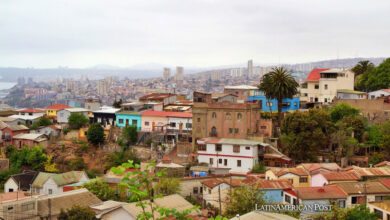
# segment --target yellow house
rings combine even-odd
[[[60,104],[57,104],[50,106],[46,108],[46,114],[48,118],[52,118],[56,120],[57,120],[57,111],[68,108],[72,108],[71,107],[66,105]]]
[[[309,187],[310,185],[310,180],[311,178],[308,172],[307,172],[302,168],[273,168],[268,170],[267,170],[265,174],[266,174],[265,179],[268,180],[277,180],[286,179],[290,181],[294,187]]]

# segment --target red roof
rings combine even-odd
[[[25,192],[21,191],[17,191],[15,192],[11,192],[1,193],[0,196],[0,202],[3,202],[13,200],[20,199],[28,197],[31,197],[27,195],[26,196]]]
[[[24,109],[19,111],[19,112],[34,113],[43,113],[46,111],[42,109],[38,109],[30,108],[28,109]]]
[[[323,172],[322,175],[329,181],[334,181],[351,180],[360,180],[361,178],[356,172],[352,171],[348,172]]]
[[[186,112],[173,112],[163,111],[147,110],[149,111],[142,112],[141,115],[144,116],[152,116],[169,117],[173,117],[188,118],[192,118],[192,113]]]
[[[375,167],[379,167],[387,165],[388,166],[390,166],[390,162],[388,161],[383,161],[379,163],[374,165]]]
[[[379,179],[380,182],[387,187],[390,188],[390,179]]]
[[[205,185],[210,188],[214,188],[214,187],[219,185],[223,183],[230,185],[231,182],[231,186],[236,187],[241,185],[242,180],[241,179],[237,179],[223,178],[225,179],[220,178],[216,178],[214,179],[206,180],[201,182],[201,184]]]
[[[320,72],[325,71],[330,69],[313,69],[310,73],[306,79],[306,81],[319,81],[320,77]]]
[[[54,125],[49,125],[49,127],[55,130],[61,130],[61,129]]]
[[[45,109],[47,109],[60,110],[68,108],[72,108],[72,107],[62,104],[56,104],[51,106],[50,106]]]
[[[346,198],[347,196],[348,195],[337,186],[333,186],[327,185],[328,186],[318,187],[295,187],[294,189],[298,192],[300,200],[301,199],[325,199],[342,198]]]
[[[242,181],[242,182],[246,184],[253,185],[261,189],[290,189],[293,187],[290,181],[286,179],[276,180],[272,180],[258,179],[251,177],[253,178],[248,178]]]

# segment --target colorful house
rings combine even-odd
[[[52,118],[56,120],[57,120],[57,111],[68,108],[72,108],[71,107],[63,104],[56,104],[51,106],[50,106],[46,108],[46,113],[47,117]]]
[[[141,130],[144,131],[148,132],[157,131],[165,131],[167,127],[168,123],[168,116],[171,112],[148,110],[149,111],[142,112],[141,115],[141,119],[142,123]]]
[[[283,196],[283,191],[288,189],[292,189],[292,185],[290,181],[285,179],[279,180],[268,180],[253,178],[248,178],[242,181],[242,183],[247,185],[251,187],[255,187],[259,189],[264,194],[262,195],[264,199],[265,199],[267,203],[281,203],[284,201]]]
[[[266,179],[269,180],[277,180],[286,179],[290,181],[292,183],[294,187],[306,187],[310,186],[310,176],[308,172],[302,168],[273,168],[266,171]]]
[[[362,179],[361,178],[357,173],[353,171],[341,172],[333,172],[321,171],[317,173],[312,175],[311,176],[311,185],[312,187],[316,187],[343,182],[357,182]]]
[[[268,100],[264,94],[259,89],[255,89],[254,95],[252,96],[248,96],[247,101],[250,103],[261,103],[262,111],[269,112],[277,112],[278,110],[278,104],[276,99],[274,99]],[[282,112],[297,111],[300,107],[300,98],[298,97],[292,97],[294,98],[289,99],[291,98],[283,99],[282,102]]]
[[[125,127],[129,125],[132,125],[137,127],[137,130],[141,130],[141,113],[139,112],[123,111],[121,111],[116,113],[116,126],[119,127]]]

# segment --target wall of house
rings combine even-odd
[[[41,193],[45,194],[49,194],[49,189],[53,190],[52,191],[52,194],[55,194],[63,192],[63,187],[61,186],[57,186],[57,185],[54,180],[50,177],[43,185],[41,192]]]
[[[356,206],[356,204],[352,204],[352,197],[359,196],[364,196],[363,192],[362,194],[348,195],[346,204],[347,208],[351,208],[355,206]],[[367,194],[367,203],[372,202],[376,201],[375,200],[375,196],[390,196],[390,194]]]
[[[301,93],[300,100],[302,101],[311,102],[315,102],[315,98],[319,98],[320,94],[320,88],[316,89],[315,86],[320,84],[319,83],[318,81],[313,81],[311,82],[307,82],[307,88],[301,88],[300,95]],[[307,94],[307,96],[304,95]]]
[[[365,94],[360,94],[350,93],[342,92],[338,92],[337,94],[337,98],[340,99],[366,99],[367,97],[367,95]]]
[[[101,220],[108,220],[121,219],[132,220],[136,220],[137,218],[132,215],[122,207],[121,207],[106,213],[107,214],[102,215]]]
[[[375,212],[375,210],[381,211],[383,214],[383,216],[382,220],[390,220],[390,211],[383,209],[373,204],[368,204],[368,208],[369,208],[371,213]]]
[[[378,90],[376,91],[370,92],[368,93],[368,97],[369,99],[373,99],[384,96],[389,96],[390,94],[390,93],[382,90]]]
[[[19,188],[16,182],[11,178],[10,178],[5,182],[4,187],[4,192],[10,192],[10,189],[13,189],[13,192],[18,191],[18,187]]]
[[[363,115],[365,117],[371,121],[375,123],[379,123],[386,120],[390,119],[390,114],[384,111],[389,110],[390,110],[390,105],[389,103],[385,103],[383,99],[369,99],[349,100],[345,99],[343,100],[335,100],[334,104],[343,103],[345,103],[354,107],[359,108]]]
[[[116,126],[119,127],[125,127],[126,125],[126,120],[128,120],[128,125],[132,125],[133,120],[136,120],[137,122],[136,124],[137,130],[141,130],[142,124],[142,122],[141,115],[137,114],[116,114]]]
[[[252,169],[254,165],[258,162],[258,157],[257,159],[258,151],[257,146],[240,145],[240,152],[233,152],[233,145],[227,144],[222,144],[222,151],[216,151],[216,144],[206,144],[206,151],[198,150],[198,159],[199,163],[206,163],[210,165],[208,166],[214,167],[231,168],[230,172],[246,173]],[[241,167],[238,166],[238,162],[236,162],[240,160],[241,162]],[[210,164],[210,159],[213,159],[213,164]],[[225,160],[227,160],[227,165],[225,165]],[[249,149],[245,148],[249,147]]]
[[[247,101],[248,96],[252,95],[251,94],[252,89],[224,89],[224,93],[233,94],[231,95],[235,95],[239,98],[237,98],[237,102],[245,103],[243,102]]]
[[[64,110],[59,110],[57,113],[57,122],[62,123],[68,123],[68,120],[69,116],[73,113],[71,112],[66,109],[62,109]],[[83,114],[86,118],[90,117],[88,115],[88,112],[74,112],[76,113]]]
[[[267,190],[263,190],[261,191],[265,193],[264,194],[263,198],[267,201],[265,202],[272,203],[276,203],[283,202],[283,190],[281,189],[268,189]]]
[[[0,210],[2,210],[1,215],[0,215],[3,219],[10,220],[30,219],[35,220],[39,220],[38,213],[38,207],[37,198],[35,197],[26,197],[28,198],[23,198],[21,199],[2,202],[0,204]]]
[[[158,126],[167,125],[168,121],[167,117],[163,116],[141,116],[141,124],[142,122],[141,130],[147,132],[156,131],[156,129],[161,129],[161,127],[156,127],[154,126]],[[166,126],[164,126],[163,128],[165,131],[166,127]]]
[[[226,208],[226,202],[228,198],[228,194],[230,190],[230,185],[229,185],[225,183],[221,183],[220,185],[213,187],[215,188],[210,188],[204,185],[203,190],[203,199],[206,205],[209,204],[217,208],[219,208],[219,194],[221,194],[221,204],[222,212],[223,214]]]
[[[323,175],[319,173],[319,174],[312,175],[311,178],[311,185],[309,186],[314,187],[321,187],[325,185],[328,185],[328,181],[326,179]]]
[[[168,125],[169,123],[168,130],[171,130],[180,131],[180,124],[182,124],[182,131],[192,131],[192,118],[186,118],[172,117],[168,117],[167,120]],[[170,125],[173,123],[175,123],[175,126],[173,127]]]

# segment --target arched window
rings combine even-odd
[[[226,119],[231,119],[231,114],[230,113],[226,113]]]
[[[237,114],[237,118],[238,120],[242,119],[242,114],[240,113]]]
[[[213,126],[211,130],[211,136],[213,137],[217,137],[217,131],[216,127]]]
[[[212,118],[217,118],[217,116],[215,112],[212,113]]]

